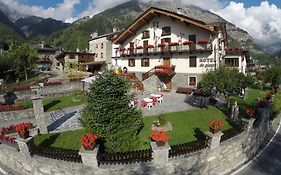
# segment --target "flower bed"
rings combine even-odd
[[[26,108],[22,105],[0,105],[0,112],[5,111],[14,111],[19,110],[23,110]]]
[[[18,86],[12,87],[12,91],[20,91],[27,90],[31,90],[31,86],[27,85],[23,86]]]
[[[23,125],[27,126],[27,129],[29,129],[33,128],[33,124],[30,122],[24,122],[26,123],[22,123],[17,125],[11,125],[8,127],[4,127],[0,128],[0,133],[5,135],[8,134],[14,133],[18,132],[16,130],[17,127]]]
[[[70,78],[69,81],[72,82],[80,81],[84,78],[80,77],[76,77],[78,78]]]
[[[63,83],[59,81],[53,81],[51,82],[44,82],[44,86],[51,86],[56,85],[60,85]]]

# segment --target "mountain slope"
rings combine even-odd
[[[24,38],[20,30],[17,29],[12,22],[8,19],[4,13],[0,10],[0,39],[0,43],[6,43],[10,41],[11,40],[23,40]]]
[[[62,30],[56,33],[51,36],[49,41],[53,44],[57,46],[61,47],[67,50],[75,50],[77,47],[83,50],[88,47],[88,41],[90,38],[90,34],[96,31],[101,35],[107,33],[111,32],[112,28],[115,27],[122,29],[126,27],[136,18],[144,11],[148,8],[152,6],[163,8],[173,11],[177,11],[177,7],[181,7],[186,15],[192,18],[203,21],[207,23],[220,22],[225,22],[227,25],[227,29],[229,38],[229,42],[231,47],[240,47],[240,45],[244,45],[248,44],[251,49],[255,49],[256,47],[250,35],[245,31],[228,22],[219,16],[206,10],[193,6],[188,6],[183,4],[181,0],[174,0],[172,1],[164,0],[159,3],[159,1],[155,1],[131,0],[115,7],[104,11],[96,15],[90,19],[79,22],[73,23],[70,27],[65,30]]]
[[[75,22],[68,28],[64,30],[59,31],[55,33],[49,38],[49,42],[54,45],[65,49],[74,51],[76,48],[80,48],[80,50],[85,50],[88,46],[88,42],[90,38],[90,34],[96,31],[99,35],[112,32],[113,27],[116,27],[120,29],[124,28],[130,24],[136,17],[142,13],[141,9],[138,5],[136,0],[134,0],[122,4],[110,9],[108,9],[92,17],[92,18]]]
[[[40,17],[34,16],[28,16],[30,17],[21,18],[15,21],[15,25],[22,30],[26,38],[33,39],[39,36],[41,36],[46,37],[59,30],[67,28],[70,25],[65,23],[64,23],[61,21],[56,20],[51,18],[47,18],[45,19]]]

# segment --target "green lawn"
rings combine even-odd
[[[65,108],[80,105],[86,103],[86,99],[84,95],[79,93],[72,93],[72,94],[65,96],[49,98],[43,99],[44,111],[46,112],[50,112],[56,110]],[[19,104],[20,104],[26,107],[27,108],[32,108],[33,106],[32,101],[30,100],[21,100],[16,103]],[[73,101],[76,99],[80,99],[80,101]]]
[[[189,142],[197,139],[196,135],[195,133],[199,134],[208,130],[209,128],[209,121],[214,119],[217,117],[222,120],[225,126],[226,127],[222,128],[223,131],[231,128],[230,124],[226,120],[225,115],[221,111],[214,107],[210,107],[207,109],[201,109],[184,111],[180,112],[170,113],[165,114],[167,120],[172,123],[173,130],[168,132],[171,137],[168,144],[172,145]],[[80,141],[81,135],[86,131],[82,130],[78,130],[76,131],[72,131],[66,132],[59,134],[50,134],[37,136],[35,139],[35,142],[37,145],[43,142],[49,146],[56,147],[72,149],[79,149],[81,145],[80,146]],[[140,142],[139,147],[134,149],[144,149],[149,148],[149,144],[150,140],[149,137],[151,130],[152,123],[158,119],[158,116],[151,117],[147,117],[143,118],[144,122],[144,126],[140,133]]]

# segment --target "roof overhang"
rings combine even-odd
[[[173,12],[167,10],[154,7],[151,7],[148,9],[142,14],[134,21],[133,21],[131,25],[130,25],[124,30],[120,33],[119,33],[118,37],[114,40],[113,41],[114,44],[121,44],[129,37],[133,34],[141,27],[146,24],[149,24],[149,22],[153,17],[164,15],[188,24],[191,24],[198,27],[202,28],[211,32],[214,32],[215,30],[214,26],[209,24],[207,24],[201,21],[190,18],[184,15],[183,15]]]

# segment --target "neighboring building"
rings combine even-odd
[[[239,71],[239,72],[246,74],[247,68],[247,64],[248,64],[250,60],[249,57],[249,53],[248,51],[241,48],[225,48],[226,55],[225,56],[222,64],[226,66],[227,67],[237,68]]]
[[[55,47],[45,44],[37,44],[39,45],[35,45],[31,46],[37,51],[38,55],[38,60],[37,60],[39,65],[39,69],[44,70],[49,70],[47,71],[54,69],[58,62],[56,58],[56,54],[59,49]]]
[[[60,70],[64,70],[64,68],[69,67],[73,67],[77,65],[83,66],[85,71],[92,72],[94,72],[96,67],[95,60],[95,54],[90,53],[72,52],[67,52],[63,51],[57,55],[56,58],[58,61],[57,65],[56,65]]]
[[[112,33],[107,34],[99,36],[98,37],[98,33],[94,33],[90,36],[93,38],[89,41],[89,52],[95,54],[95,59],[96,71],[100,71],[102,66],[102,65],[106,64],[109,67],[113,66],[112,65],[112,58],[111,60],[112,54],[112,50],[114,46],[111,42],[111,39],[117,36],[118,31],[114,28]]]
[[[121,46],[115,47],[115,51],[120,52],[120,57],[113,58],[113,63],[122,68],[126,67],[128,71],[133,73],[140,79],[145,80],[151,76],[157,76],[157,86],[163,87],[167,90],[174,90],[178,87],[196,87],[198,82],[201,78],[202,74],[219,67],[223,60],[225,53],[224,49],[227,44],[227,38],[226,29],[224,24],[209,24],[190,18],[179,13],[175,13],[167,10],[151,7],[141,15],[129,26],[114,39],[113,43]]]

